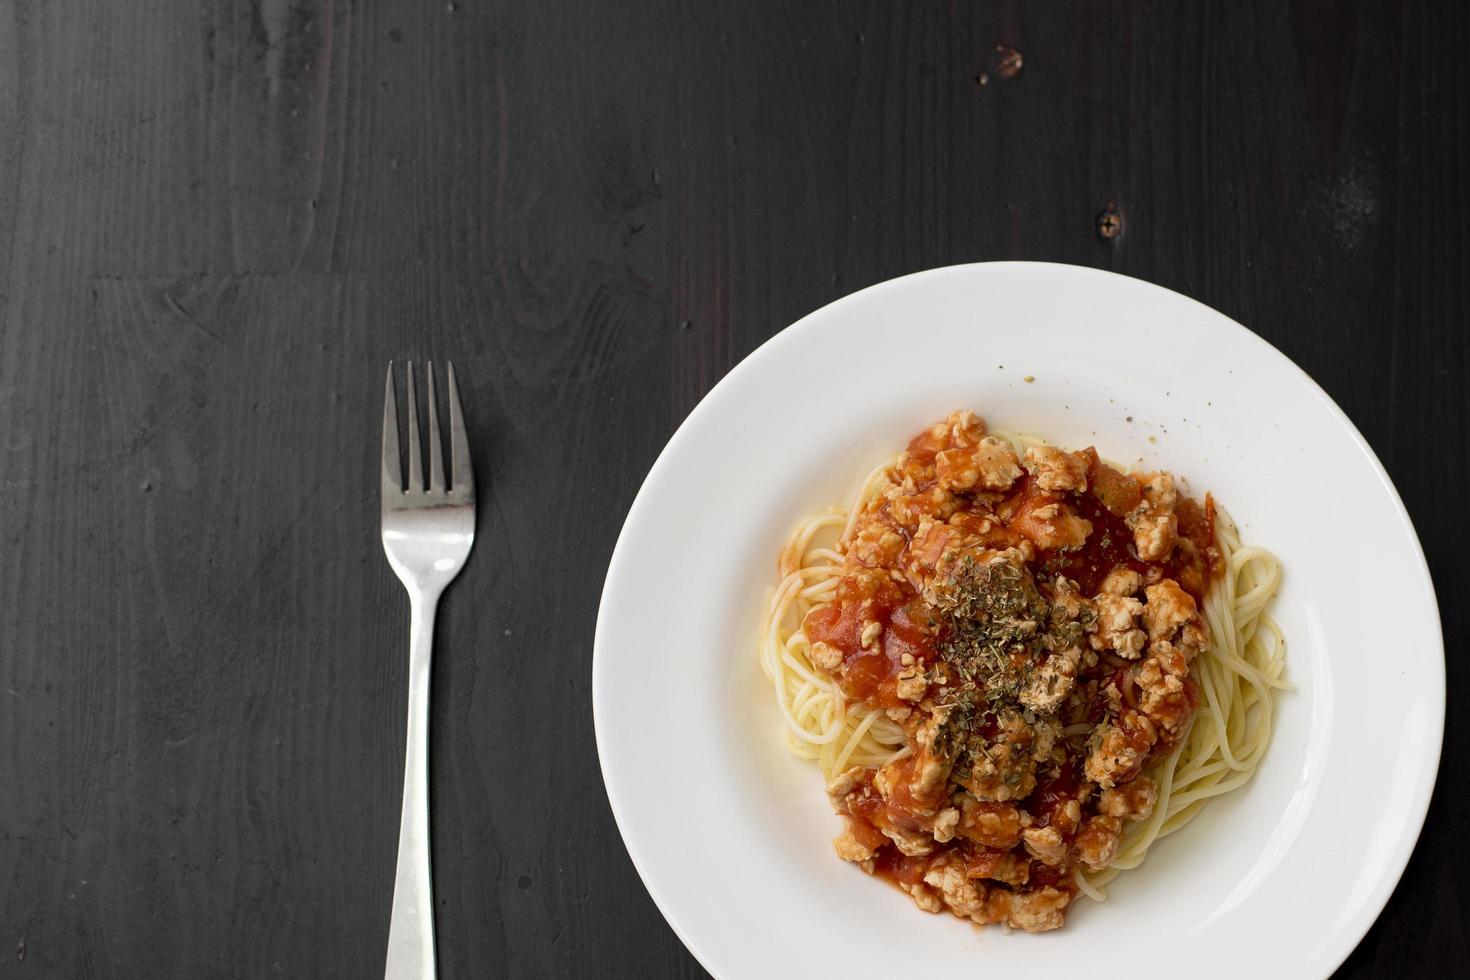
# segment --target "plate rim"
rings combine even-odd
[[[802,332],[812,329],[814,321],[867,295],[920,280],[981,270],[998,273],[1010,270],[1124,282],[1129,288],[1141,288],[1196,307],[1288,367],[1337,422],[1366,460],[1391,501],[1398,519],[1407,532],[1432,612],[1432,633],[1438,656],[1433,659],[1432,765],[1428,753],[1422,770],[1428,774],[1421,802],[1410,811],[1397,847],[1369,898],[1339,934],[1352,937],[1322,962],[1332,961],[1327,974],[1334,972],[1360,944],[1396,890],[1421,835],[1436,788],[1442,759],[1446,704],[1446,672],[1442,618],[1437,594],[1420,536],[1398,490],[1378,456],[1351,419],[1311,375],[1275,345],[1230,316],[1197,299],[1157,283],[1113,271],[1067,263],[1021,260],[1001,260],[950,264],[919,270],[873,283],[814,308],[754,347],[709,388],[674,430],[647,471],[623,519],[604,577],[594,629],[591,682],[594,734],[603,788],[626,852],[655,907],[689,953],[712,976],[722,980],[725,975],[708,962],[645,869],[644,860],[629,842],[625,809],[609,775],[603,717],[604,627],[609,589],[624,560],[629,528],[646,502],[648,489],[696,422],[731,380],[748,372]]]

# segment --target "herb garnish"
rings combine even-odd
[[[1014,753],[1027,754],[1025,745],[1012,745],[1009,721],[1024,713],[1029,729],[1032,717],[1020,698],[1049,654],[1080,644],[1096,613],[1067,583],[1058,582],[1052,602],[1043,595],[1018,556],[1002,553],[983,560],[964,554],[947,575],[924,591],[939,638],[936,648],[948,670],[948,682],[940,686],[936,703],[949,710],[933,744],[936,751],[953,759],[954,770],[962,779],[973,776],[976,761],[1016,790],[1022,773],[1013,762]],[[1047,676],[1047,694],[1054,692],[1059,677]],[[1003,750],[999,759],[991,751]]]
[[[1013,698],[1019,693],[1033,664],[1032,650],[1045,632],[1050,607],[1025,568],[1006,555],[982,562],[967,554],[961,559],[953,574],[932,588],[928,597],[944,627],[938,652],[963,681],[981,688],[985,700],[993,703]]]

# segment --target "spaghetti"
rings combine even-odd
[[[1111,846],[1105,866],[1088,868],[1070,861],[1070,881],[1055,884],[1063,892],[1105,900],[1107,883],[1120,872],[1141,866],[1152,843],[1186,826],[1212,798],[1235,790],[1250,779],[1266,750],[1272,732],[1273,693],[1284,687],[1285,640],[1267,610],[1283,576],[1280,563],[1269,551],[1244,544],[1227,513],[1211,510],[1214,574],[1206,576],[1199,615],[1209,639],[1189,667],[1199,706],[1189,713],[1176,743],[1151,753],[1144,774],[1157,787],[1157,801],[1144,818],[1129,822]],[[829,784],[850,772],[875,772],[907,758],[916,750],[912,722],[907,730],[897,711],[875,699],[852,697],[835,672],[817,664],[805,624],[812,613],[835,605],[859,527],[893,492],[899,465],[910,465],[920,435],[905,454],[872,470],[850,507],[833,507],[800,523],[782,550],[779,561],[780,581],[770,600],[759,643],[759,657],[784,720],[784,739],[794,755],[817,762]],[[1032,929],[1031,920],[988,910],[983,888],[974,899],[954,900],[947,887],[930,889],[921,882],[946,880],[906,865],[884,865],[882,855],[863,862],[868,871],[880,866],[924,908],[920,892],[939,891],[952,912],[979,921],[1004,921]],[[1034,439],[1003,437],[1016,461],[1042,443]],[[992,895],[1003,895],[1018,879],[988,871]],[[1084,721],[1061,730],[1061,737],[1079,739],[1093,727]],[[1060,926],[1060,911],[1043,919],[1038,929]],[[1049,869],[1032,859],[1031,884]],[[977,877],[971,856],[968,877]],[[1031,858],[1042,852],[1027,844]],[[955,413],[943,426],[968,413]],[[872,845],[857,853],[875,853]]]

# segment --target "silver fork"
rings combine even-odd
[[[473,542],[475,522],[474,480],[453,364],[447,368],[451,468],[446,482],[432,362],[426,369],[429,441],[427,487],[422,461],[413,364],[406,366],[408,465],[406,480],[401,470],[393,365],[388,366],[382,440],[382,537],[387,559],[409,594],[411,613],[407,748],[397,866],[384,980],[431,980],[435,975],[435,961],[428,793],[428,724],[431,658],[435,611],[442,592],[463,566]]]

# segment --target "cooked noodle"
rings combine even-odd
[[[1273,692],[1288,686],[1284,678],[1285,639],[1267,610],[1283,576],[1280,562],[1264,548],[1244,545],[1229,515],[1218,509],[1214,532],[1222,572],[1213,577],[1201,612],[1211,641],[1192,669],[1200,690],[1200,705],[1181,744],[1147,772],[1158,784],[1159,798],[1151,816],[1128,827],[1112,862],[1104,871],[1075,875],[1079,892],[1099,901],[1106,897],[1105,886],[1119,872],[1140,866],[1153,842],[1186,826],[1210,800],[1248,783],[1268,747],[1273,721]],[[810,660],[808,640],[800,627],[809,611],[832,603],[844,571],[845,551],[859,514],[881,485],[890,462],[871,471],[850,508],[832,508],[801,523],[779,556],[780,581],[770,601],[762,630],[759,658],[784,719],[784,738],[794,755],[817,762],[827,780],[854,766],[881,766],[909,754],[903,730],[879,708],[867,708],[846,699],[835,680]],[[1019,453],[1038,440],[1010,437]]]

